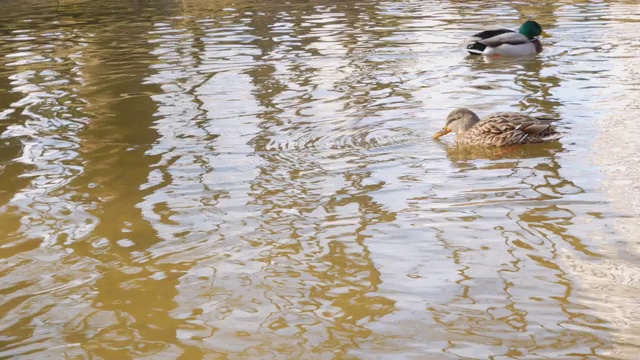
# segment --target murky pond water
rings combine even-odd
[[[640,7],[636,1],[243,1],[136,1],[6,0],[0,5],[0,358],[209,359],[597,359],[637,359],[640,353],[639,163]],[[439,143],[431,138],[452,108],[466,106],[484,115],[496,111],[526,111],[561,117],[560,128],[566,135],[559,144],[526,146],[508,153],[457,149],[450,137]],[[464,41],[468,35],[494,24],[515,27],[530,16],[546,30],[543,53],[533,59],[489,60],[465,56]]]

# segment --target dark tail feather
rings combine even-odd
[[[468,45],[467,48],[467,49],[469,53],[474,55],[478,55],[482,54],[485,49],[486,49],[486,45],[483,44],[479,42],[475,42],[473,43]]]

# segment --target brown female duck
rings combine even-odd
[[[459,145],[502,146],[548,142],[558,140],[562,135],[550,124],[557,119],[530,116],[522,113],[512,112],[504,112],[491,114],[481,120],[474,112],[464,107],[450,111],[444,128],[434,135],[436,139],[450,132],[457,133],[456,140]]]

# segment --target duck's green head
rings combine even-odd
[[[541,27],[537,22],[532,20],[529,20],[524,23],[523,23],[519,29],[519,33],[520,33],[530,39],[532,39],[536,37],[541,35],[542,31]]]

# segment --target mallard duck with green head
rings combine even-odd
[[[468,53],[475,55],[496,56],[509,56],[513,57],[522,56],[529,56],[537,54],[542,51],[542,44],[538,38],[542,33],[542,27],[535,21],[529,20],[521,25],[518,32],[508,29],[502,29],[486,30],[473,35],[477,40],[467,46]]]
[[[552,122],[558,120],[553,118],[534,116],[516,112],[502,112],[490,114],[481,120],[473,111],[465,108],[454,109],[449,113],[444,128],[434,135],[435,140],[451,132],[455,132],[457,145],[500,146],[552,142],[561,138],[561,134],[552,126]]]

